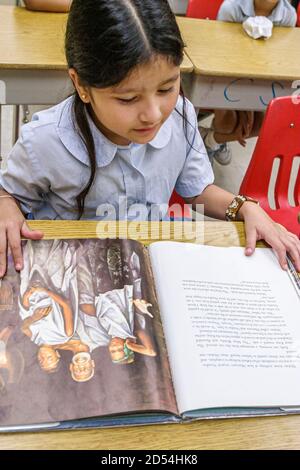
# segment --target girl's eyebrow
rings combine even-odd
[[[161,83],[160,84],[159,86],[162,86],[167,84],[171,82],[175,82],[179,77],[180,75],[178,72],[177,74]]]
[[[118,88],[117,86],[113,89],[113,93],[122,94],[133,93],[138,91],[137,89],[131,88]],[[174,82],[179,78],[180,74],[179,73],[175,75],[160,83],[158,86],[159,87],[163,86],[169,83],[173,83]]]

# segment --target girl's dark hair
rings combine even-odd
[[[113,86],[121,82],[135,67],[148,62],[155,56],[164,56],[178,67],[182,62],[184,45],[174,15],[171,10],[167,0],[73,0],[68,20],[65,45],[68,67],[76,69],[81,85],[103,88]],[[86,147],[89,156],[91,172],[87,185],[77,197],[77,201],[79,214],[78,219],[82,216],[84,209],[84,200],[94,181],[96,169],[96,159],[94,142],[88,123],[86,106],[75,91],[74,108],[75,124]]]

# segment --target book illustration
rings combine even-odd
[[[14,294],[11,281],[7,275],[7,279],[0,280],[0,402],[1,400],[1,396],[5,394],[8,385],[11,384],[18,383],[22,376],[24,369],[24,359],[20,350],[11,342],[11,336],[15,326],[15,319],[12,319],[12,314],[14,310]],[[1,319],[5,320],[2,324]]]
[[[7,344],[10,336],[12,332],[12,328],[8,326],[0,331],[0,397],[5,391],[6,387],[6,383],[11,384],[18,383],[23,373],[24,369],[24,359],[20,351],[16,348],[8,348]]]
[[[7,275],[3,281],[5,288],[0,289],[0,305],[9,305],[5,315],[0,314],[0,389],[5,390],[0,398],[0,424],[33,423],[71,419],[115,413],[164,408],[167,402],[171,403],[170,411],[174,411],[174,402],[172,384],[166,358],[160,356],[165,354],[162,332],[157,338],[154,331],[161,328],[157,305],[152,290],[148,285],[149,274],[146,268],[142,245],[126,240],[63,240],[23,242],[24,268],[18,276],[10,262]]]

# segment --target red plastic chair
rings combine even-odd
[[[186,16],[192,18],[194,18],[216,20],[218,12],[220,7],[224,0],[189,0]]]
[[[299,2],[297,9],[297,26],[300,27],[300,4]]]
[[[187,205],[182,197],[174,191],[173,192],[169,201],[169,206],[168,213],[169,217],[173,220],[192,220],[192,213],[188,205]]]
[[[300,237],[300,225],[298,221],[298,215],[300,211],[300,176],[299,165],[294,187],[290,188],[292,182],[291,175],[293,163],[296,163],[296,157],[300,157],[300,104],[294,103],[291,96],[276,98],[270,102],[264,120],[250,163],[243,180],[240,189],[240,194],[248,195],[260,201],[261,205],[272,218]],[[274,199],[276,208],[271,208],[269,201],[269,186],[275,157],[279,159],[279,167],[274,186]],[[294,204],[290,204],[288,198],[289,187],[293,194]]]

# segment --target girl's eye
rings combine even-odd
[[[172,92],[174,89],[173,85],[172,87],[171,87],[167,89],[163,89],[159,90],[158,89],[159,93],[164,94]]]
[[[117,100],[123,103],[130,103],[132,102],[137,98],[135,97],[131,98],[126,98],[128,99],[122,98],[117,98]]]

